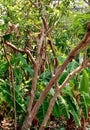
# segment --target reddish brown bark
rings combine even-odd
[[[57,80],[64,70],[69,62],[71,62],[74,57],[84,48],[90,43],[90,33],[88,30],[84,38],[81,42],[81,43],[76,46],[70,53],[62,65],[60,66],[55,74],[51,79],[49,83],[45,88],[45,89],[42,93],[38,100],[34,106],[31,112],[27,117],[28,118],[24,121],[23,125],[22,130],[26,130],[27,128],[31,126],[33,120],[38,111],[38,110],[40,107],[42,103],[46,97],[48,93],[52,87],[56,82]],[[89,27],[88,28],[89,30]]]

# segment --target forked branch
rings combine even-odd
[[[66,85],[69,81],[76,73],[80,72],[83,68],[90,67],[90,58],[87,59],[87,60],[82,63],[82,64],[69,74],[65,80],[62,84],[63,85],[61,85],[57,88],[53,97],[50,102],[46,115],[41,126],[39,130],[44,130],[46,126],[49,119],[51,113],[54,105],[56,101],[58,96],[59,96],[61,91]]]
[[[60,77],[62,73],[68,64],[68,63],[72,61],[72,58],[73,60],[75,56],[83,49],[87,46],[89,45],[90,41],[90,30],[89,32],[90,28],[88,25],[87,31],[88,30],[85,36],[81,42],[81,43],[76,46],[70,53],[64,62],[58,69],[54,76],[50,79],[50,81],[46,87],[45,88],[45,89],[40,96],[38,100],[34,106],[32,110],[27,119],[28,119],[27,122],[28,122],[28,126],[31,126],[32,122],[34,118],[37,113],[37,112],[40,107],[42,103],[46,97],[48,93],[52,87],[56,82],[59,77],[59,75]],[[22,129],[23,130],[25,130],[23,126]]]
[[[26,49],[25,50],[20,48],[18,48],[14,45],[11,43],[7,41],[3,43],[5,44],[14,50],[23,54],[27,53],[26,54],[30,57],[30,59],[34,65],[36,64],[34,59],[30,51],[30,50]],[[33,50],[31,50],[31,51],[32,51]]]

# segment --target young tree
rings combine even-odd
[[[58,97],[59,97],[62,90],[67,84],[71,78],[75,76],[75,74],[86,68],[90,67],[90,58],[86,55],[85,48],[89,48],[90,38],[90,22],[88,22],[90,15],[87,13],[83,13],[75,12],[74,7],[75,2],[67,0],[67,1],[63,0],[62,2],[58,0],[56,1],[38,1],[40,0],[34,1],[30,0],[24,1],[22,0],[21,2],[17,0],[12,2],[11,0],[9,2],[1,0],[1,4],[2,10],[1,12],[3,24],[2,22],[3,29],[1,26],[1,54],[3,51],[2,57],[7,59],[8,67],[8,71],[6,79],[9,83],[11,91],[11,96],[13,100],[14,105],[14,116],[15,120],[14,125],[17,130],[17,108],[16,97],[17,99],[16,90],[16,86],[20,85],[22,89],[22,84],[24,81],[24,86],[27,81],[29,82],[28,90],[26,87],[23,90],[27,89],[28,95],[30,98],[28,102],[27,110],[25,119],[22,126],[22,130],[26,130],[32,126],[32,122],[36,117],[40,108],[40,107],[46,98],[49,97],[50,102],[45,117],[42,122],[41,127],[40,125],[39,130],[44,130],[46,126]],[[67,67],[73,60],[78,62],[78,66],[70,72],[68,74],[60,84],[59,79],[67,68]],[[47,96],[52,88],[54,92],[53,97]],[[83,53],[84,57],[82,61],[78,61],[80,57],[79,53]],[[0,78],[3,79],[6,77],[4,72],[4,77],[0,75]],[[62,58],[63,61],[60,61],[59,58]],[[17,70],[22,74],[18,74]],[[40,88],[41,84],[44,87]],[[75,43],[79,41],[79,44]],[[85,35],[83,39],[84,33]],[[15,59],[13,58],[18,57]],[[85,32],[86,29],[86,34]],[[24,104],[25,106],[25,101]],[[48,71],[48,75],[47,74]],[[47,79],[48,76],[48,80]]]

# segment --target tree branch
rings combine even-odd
[[[90,4],[89,0],[88,1],[86,0],[83,1],[90,6]]]
[[[34,66],[36,63],[30,51],[26,48],[25,47],[25,52],[30,58]]]
[[[30,59],[34,65],[36,64],[34,59],[31,53],[27,48],[24,50],[20,48],[18,48],[14,45],[11,43],[7,41],[6,40],[5,44],[14,50],[23,54],[27,53],[26,54],[30,57]],[[31,51],[32,51],[32,50],[31,49]]]
[[[55,59],[55,70],[58,66],[58,61],[55,50],[51,41],[52,40],[48,40],[48,44],[49,44],[52,51],[53,55]]]
[[[88,58],[87,61],[83,62],[82,64],[69,74],[65,80],[62,84],[63,85],[61,85],[57,88],[53,97],[50,102],[46,115],[41,126],[39,130],[44,130],[47,123],[49,119],[51,113],[54,105],[56,101],[58,96],[59,96],[61,91],[66,85],[73,76],[84,68],[89,67],[90,67],[90,63],[88,62],[90,62],[90,58]]]
[[[23,54],[26,52],[22,49],[20,48],[18,48],[14,45],[11,43],[7,41],[3,43],[5,44],[14,50]]]
[[[34,99],[36,92],[36,87],[38,76],[40,66],[42,58],[41,57],[41,50],[45,36],[44,33],[46,25],[45,27],[44,23],[42,18],[42,28],[40,34],[38,34],[37,39],[37,50],[36,63],[34,67],[34,76],[32,81],[32,85],[30,99],[28,106],[28,114],[30,115],[32,108],[34,100]]]
[[[30,114],[29,113],[29,117],[27,119],[28,123],[28,127],[31,126],[33,120],[36,114],[42,103],[46,97],[48,93],[54,84],[56,80],[57,80],[64,70],[69,62],[71,62],[74,57],[84,48],[88,45],[89,45],[90,41],[90,31],[88,32],[87,32],[84,38],[79,45],[76,46],[70,53],[64,62],[58,69],[54,76],[53,76],[48,84],[45,88],[45,89],[40,96],[38,100],[34,106]],[[26,129],[21,129],[24,130]]]

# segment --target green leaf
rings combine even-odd
[[[67,70],[69,74],[71,72],[79,66],[78,62],[74,61],[73,61],[69,63],[67,67]]]
[[[81,96],[81,104],[82,110],[84,114],[84,117],[87,118],[88,118],[88,107],[84,93],[82,93]],[[89,98],[89,100],[90,100],[90,99]]]
[[[64,97],[67,103],[68,103],[69,101],[70,105],[71,103],[77,113],[79,117],[81,114],[80,109],[78,103],[76,99],[71,92],[67,92],[70,90],[65,89],[68,91],[64,91],[65,96]]]
[[[80,82],[80,87],[81,93],[83,91],[87,93],[89,92],[89,78],[88,74],[86,70],[83,70],[83,72]]]
[[[42,79],[43,84],[46,85],[49,81],[51,76],[51,72],[50,71],[47,71],[43,72],[40,76],[40,81]]]
[[[87,106],[90,108],[90,97],[89,93],[87,93],[83,92],[83,96],[84,95]]]
[[[11,96],[10,86],[5,80],[4,82],[0,80],[0,92],[1,92],[3,97],[6,103],[7,101],[8,103],[12,108],[13,106],[13,104]]]
[[[81,127],[80,117],[79,117],[74,108],[70,103],[70,112],[72,115],[74,119],[74,120],[78,127]]]
[[[68,75],[68,72],[66,71],[64,72],[63,72],[59,79],[59,84],[62,84],[64,80],[65,80]]]
[[[76,101],[72,100],[74,99],[68,96],[66,96],[66,100],[69,107],[69,109],[68,107],[69,111],[72,115],[77,126],[80,127],[81,126],[80,117],[80,108],[79,110],[78,108],[78,103],[77,105]],[[79,111],[78,113],[78,109]],[[73,103],[73,101],[74,101],[74,102]]]
[[[0,64],[0,76],[2,76],[8,69],[8,63],[5,61],[1,61]]]
[[[30,65],[28,64],[27,63],[25,59],[22,54],[20,54],[19,52],[18,57],[20,60],[24,69],[28,72],[29,72],[32,77],[34,73],[34,72]]]
[[[66,103],[65,99],[61,96],[60,95],[56,103],[53,108],[53,114],[55,117],[59,117],[63,115],[67,118],[69,118],[68,104]]]
[[[5,34],[7,35],[3,35],[4,42],[5,41],[6,41],[10,39],[11,34]]]
[[[11,92],[10,85],[6,82],[2,80],[0,80],[0,92],[1,92],[3,97],[6,103],[7,101],[9,105],[13,108],[13,102]],[[20,91],[16,89],[14,90],[15,92],[16,98],[15,96],[16,100],[15,98],[17,111],[21,111],[25,112],[25,108],[24,105],[25,101],[24,101],[22,93],[18,92]]]
[[[49,102],[46,98],[45,100],[41,106],[39,110],[37,115],[40,123],[42,123],[43,120],[46,114],[49,103]]]
[[[50,95],[54,96],[54,92],[55,93],[53,88],[51,88],[49,94],[50,92]]]

